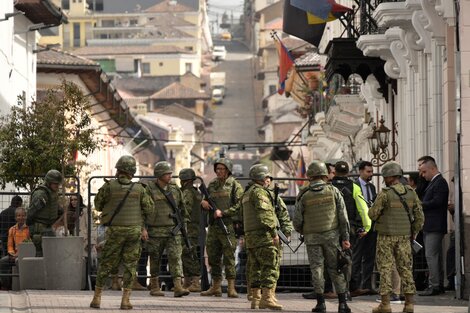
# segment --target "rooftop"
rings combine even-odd
[[[103,55],[109,56],[110,55],[127,55],[131,54],[135,55],[152,54],[168,54],[187,53],[189,52],[179,47],[173,46],[163,46],[159,45],[151,46],[144,46],[88,46],[76,49],[74,53],[78,55],[92,56]]]
[[[146,13],[175,12],[189,12],[196,11],[195,9],[191,7],[181,3],[179,1],[173,0],[165,0],[153,6],[152,6],[145,10]]]
[[[181,83],[176,81],[168,86],[156,92],[149,97],[156,100],[160,99],[209,99],[210,97],[204,92],[200,92],[193,89],[185,86]]]

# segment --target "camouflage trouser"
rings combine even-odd
[[[183,242],[182,245],[183,253],[182,251],[182,256],[183,272],[185,277],[189,277],[200,276],[201,272],[201,267],[198,250],[199,250],[199,243],[197,237],[189,237],[189,240],[193,249],[189,250]]]
[[[232,247],[228,242],[226,235],[213,224],[209,228],[206,243],[206,247],[209,265],[211,269],[211,274],[212,278],[222,278],[222,256],[223,258],[223,264],[225,267],[225,275],[227,279],[236,279],[235,258],[235,253],[237,241],[231,230],[229,237]]]
[[[276,285],[279,275],[279,248],[272,245],[270,246],[265,246],[247,249],[247,281],[249,281],[252,288],[271,288]]]
[[[312,275],[312,283],[314,290],[317,294],[323,294],[325,281],[324,278],[324,272],[325,266],[335,287],[336,293],[342,293],[346,292],[346,281],[344,276],[342,273],[338,273],[337,268],[337,255],[339,248],[339,237],[331,238],[326,237],[322,238],[319,237],[319,239],[316,244],[307,244],[306,247]]]
[[[180,235],[175,236],[165,237],[150,237],[147,243],[147,248],[150,258],[150,271],[151,277],[156,277],[159,275],[162,257],[165,250],[166,249],[168,260],[169,270],[172,278],[178,278],[183,276],[182,263],[182,248],[181,244],[182,240]]]
[[[246,272],[246,282],[251,285],[251,281],[250,278],[252,274],[250,271],[251,263],[252,263],[247,250]],[[276,270],[278,272],[278,276],[280,272],[281,261],[283,252],[283,248],[281,243],[278,248],[277,258],[278,258]]]
[[[96,281],[96,286],[103,287],[109,275],[116,272],[120,264],[124,268],[123,276],[123,288],[130,289],[136,276],[136,268],[141,252],[141,226],[110,226],[106,231],[106,241],[99,259],[99,264]]]
[[[36,222],[32,224],[34,225],[29,226],[31,239],[35,246],[36,250],[36,257],[41,257],[43,256],[42,245],[42,237],[55,237],[55,234],[51,226],[46,225],[41,223]]]
[[[379,234],[377,239],[376,258],[377,265],[380,275],[380,295],[389,295],[392,291],[392,271],[395,264],[402,283],[402,290],[404,294],[414,294],[416,290],[413,278],[412,267],[412,261],[411,246],[409,236],[388,236]]]

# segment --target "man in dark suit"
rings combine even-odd
[[[367,290],[369,294],[377,294],[372,285],[372,277],[374,266],[377,235],[372,226],[369,232],[364,236],[357,239],[354,249],[352,269],[352,275],[355,281],[362,285],[362,289]],[[373,176],[373,167],[371,162],[365,161],[361,161],[358,166],[359,172],[359,176],[355,182],[361,189],[363,195],[369,207],[373,204],[377,195],[375,186],[371,183]]]
[[[426,179],[429,183],[424,192],[422,203],[425,219],[423,230],[424,243],[426,259],[429,271],[429,287],[420,295],[425,296],[437,295],[444,292],[443,283],[442,246],[442,241],[444,236],[447,232],[447,211],[449,191],[448,184],[439,171],[434,158],[425,155],[418,160],[418,169],[422,177]]]

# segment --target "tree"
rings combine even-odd
[[[63,80],[59,87],[47,90],[45,96],[42,100],[33,102],[30,106],[24,106],[24,99],[19,98],[18,103],[12,107],[11,112],[7,115],[0,117],[0,163],[0,184],[3,190],[7,183],[12,183],[17,187],[25,188],[32,191],[38,183],[39,179],[50,169],[56,169],[67,175],[79,175],[75,160],[77,152],[86,157],[98,148],[101,144],[94,134],[90,116],[87,110],[89,102],[76,84]]]

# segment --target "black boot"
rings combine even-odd
[[[312,312],[315,312],[326,313],[326,308],[324,295],[322,294],[316,294],[317,304],[312,310]]]
[[[348,306],[346,300],[346,294],[344,293],[340,293],[342,294],[338,294],[339,304],[338,309],[338,313],[351,313],[351,309]]]

